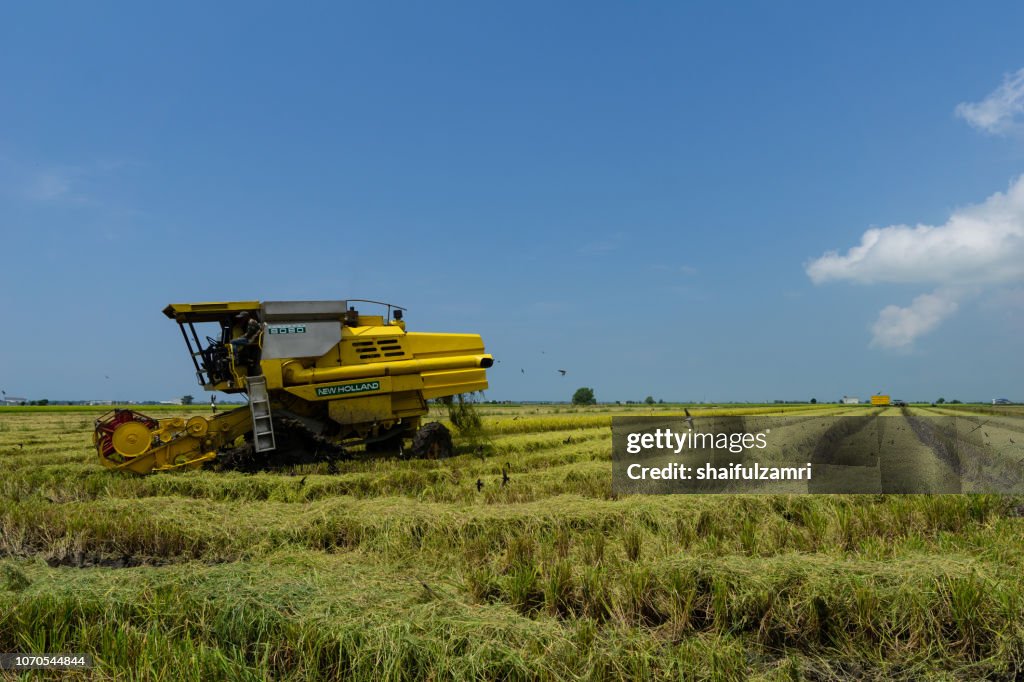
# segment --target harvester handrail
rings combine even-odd
[[[368,303],[386,306],[386,307],[404,311],[408,309],[391,303],[385,302],[366,299],[346,299],[345,303],[347,308],[349,303]]]

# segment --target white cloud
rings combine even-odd
[[[1024,112],[1024,67],[1014,74],[1006,76],[1001,86],[979,102],[958,104],[954,113],[968,122],[971,126],[991,134],[1007,133],[1021,127],[1019,118]]]
[[[1024,179],[1024,175],[1011,183],[1007,191],[994,194],[981,203],[956,210],[943,225],[897,225],[866,230],[859,245],[842,254],[833,250],[806,265],[806,272],[814,283],[843,280],[860,283],[893,283],[938,285],[938,291],[917,297],[909,307],[887,306],[880,314],[875,324],[873,345],[881,347],[900,347],[908,345],[954,313],[967,291],[1024,282]]]
[[[807,273],[815,284],[839,279],[863,283],[935,283],[978,284],[1015,281],[1024,277],[1024,175],[1012,182],[1007,192],[995,193],[983,202],[955,211],[945,224],[939,226],[919,225],[913,227],[901,225],[869,229],[862,236],[860,245],[850,248],[844,256],[832,250],[806,266]]]
[[[908,308],[890,305],[882,310],[872,328],[873,333],[872,346],[887,348],[902,348],[911,345],[916,338],[931,331],[957,310],[958,305],[954,296],[943,291],[917,296]]]
[[[100,159],[84,165],[53,165],[45,167],[26,168],[23,164],[9,164],[9,169],[0,168],[4,175],[21,176],[12,184],[18,188],[20,197],[37,202],[88,204],[99,204],[105,189],[117,184],[119,171],[135,164],[127,160],[111,159]]]
[[[620,232],[604,235],[604,236],[586,244],[581,245],[578,249],[578,253],[582,255],[597,255],[609,253],[620,249],[628,235]]]
[[[693,276],[698,274],[699,270],[694,266],[686,264],[676,265],[654,264],[650,266],[652,270],[662,272],[673,274],[679,274],[687,276]]]
[[[57,171],[48,171],[35,174],[26,187],[26,196],[31,199],[39,201],[52,201],[66,196],[70,192],[71,180],[69,174]]]

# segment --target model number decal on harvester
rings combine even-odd
[[[334,386],[319,387],[315,390],[318,397],[367,392],[380,390],[380,381],[369,381],[367,382],[346,384]]]
[[[268,334],[304,334],[307,330],[305,325],[283,325],[281,326],[268,326]]]

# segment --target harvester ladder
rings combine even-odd
[[[262,376],[251,376],[246,378],[249,391],[249,403],[253,426],[253,436],[254,448],[256,452],[264,452],[274,450],[276,446],[274,436],[270,403],[266,386],[266,379]]]

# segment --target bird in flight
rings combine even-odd
[[[560,370],[556,370],[563,376],[564,376],[567,374],[567,370],[562,369],[558,369]]]
[[[684,412],[686,416],[685,420],[689,428],[693,429],[693,419],[689,412],[687,408],[684,408]]]

